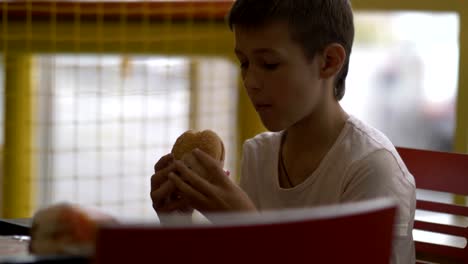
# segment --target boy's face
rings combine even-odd
[[[312,59],[307,58],[300,44],[292,40],[289,28],[287,23],[279,21],[267,24],[263,26],[251,28],[236,26],[234,28],[236,48],[235,52],[241,64],[243,82],[249,96],[265,127],[271,131],[280,131],[293,125],[314,113],[323,105],[323,99],[327,93],[320,75],[321,62],[320,56],[316,56]]]

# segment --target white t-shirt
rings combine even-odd
[[[415,263],[415,254],[412,233],[415,209],[415,182],[390,140],[378,130],[367,125],[354,117],[350,116],[333,146],[325,156],[315,171],[303,182],[292,188],[281,188],[279,183],[278,162],[282,132],[268,132],[260,134],[244,143],[240,186],[250,197],[258,210],[306,207],[325,205],[383,197],[393,197],[397,202],[399,206],[396,229],[396,234],[393,245],[392,263]]]

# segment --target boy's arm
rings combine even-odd
[[[239,183],[238,183],[240,187],[249,197],[257,208],[258,210],[259,208],[258,195],[256,191],[256,188],[258,185],[255,178],[253,177],[255,170],[254,164],[252,164],[253,158],[251,154],[248,146],[248,142],[244,142],[243,151],[241,165],[241,174],[239,178]]]
[[[412,236],[415,208],[415,187],[413,181],[410,180],[407,170],[399,164],[394,154],[385,149],[381,149],[374,152],[352,165],[346,173],[346,180],[343,187],[343,192],[341,198],[341,202],[370,199],[380,197],[391,197],[397,201],[399,208],[397,215],[395,226],[395,235],[393,243],[392,259],[391,264],[408,263],[414,263],[414,245]]]
[[[345,179],[343,182],[341,198],[341,202],[362,200],[380,197],[392,197],[398,201],[400,206],[409,210],[411,206],[411,200],[415,192],[415,186],[406,169],[399,164],[393,153],[385,149],[380,149],[353,163],[348,169],[345,174]]]
[[[193,212],[185,213],[177,211],[173,211],[175,212],[167,213],[158,213],[158,217],[161,225],[165,226],[169,226],[188,225],[192,223],[193,223]]]
[[[344,183],[340,201],[344,202],[371,199],[379,197],[390,197],[396,200],[399,206],[397,222],[400,227],[399,234],[408,234],[408,224],[414,220],[415,200],[415,187],[412,181],[408,179],[404,168],[402,168],[391,152],[385,149],[381,149],[370,154],[366,157],[352,164],[346,173],[346,178]]]

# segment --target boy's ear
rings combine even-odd
[[[327,79],[333,77],[338,74],[342,67],[346,59],[346,52],[343,46],[337,43],[334,43],[327,46],[324,50],[322,54],[322,61],[320,71],[320,78]]]

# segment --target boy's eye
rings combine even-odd
[[[263,66],[265,69],[270,70],[274,70],[278,68],[279,64],[280,63],[264,63]]]

